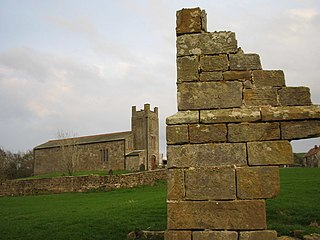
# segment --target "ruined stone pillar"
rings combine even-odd
[[[236,240],[276,240],[276,231],[266,230],[266,216],[265,199],[277,196],[280,190],[279,165],[293,163],[293,156],[290,140],[320,136],[320,107],[311,104],[309,89],[305,87],[286,87],[283,70],[262,70],[259,55],[244,53],[237,45],[237,41],[233,32],[206,32],[206,13],[198,8],[184,9],[177,12],[177,71],[178,113],[167,118],[167,148],[169,173],[167,202],[168,210],[168,228],[165,234],[165,240],[206,240],[213,239]]]

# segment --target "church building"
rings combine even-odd
[[[131,131],[111,133],[54,140],[51,140],[34,148],[34,174],[36,175],[54,172],[65,172],[72,168],[73,171],[108,170],[127,170],[131,171],[146,170],[153,170],[159,165],[159,130],[158,109],[156,106],[153,111],[150,108],[150,104],[144,104],[144,109],[137,111],[136,106],[132,106]]]

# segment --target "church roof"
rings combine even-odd
[[[125,139],[131,135],[132,133],[131,131],[127,131],[125,132],[120,132],[105,134],[86,136],[71,138],[52,140],[50,140],[47,142],[37,146],[33,149],[41,149],[59,147],[67,143],[67,142],[70,143],[79,145],[95,143],[112,141],[121,140]]]

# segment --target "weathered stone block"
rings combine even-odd
[[[230,70],[258,70],[262,69],[262,68],[259,55],[257,54],[247,54],[239,53],[237,54],[230,54],[229,56],[230,66]]]
[[[206,110],[201,110],[200,113],[200,122],[203,123],[222,123],[243,122],[253,122],[261,120],[260,110],[259,109],[249,108],[236,108],[232,109],[228,109]]]
[[[194,168],[185,170],[185,177],[186,199],[193,200],[221,200],[234,199],[236,198],[235,175],[235,169],[232,167],[217,167],[213,168]]]
[[[166,118],[166,124],[169,125],[182,124],[195,123],[199,123],[199,111],[179,111],[179,112],[173,115]]]
[[[229,124],[228,127],[228,141],[231,142],[239,142],[258,141],[273,140],[277,140],[281,139],[280,132],[280,124],[276,122],[271,122],[273,123],[249,123],[233,124]]]
[[[228,59],[226,54],[223,54],[219,55],[211,55],[201,56],[200,59],[200,67],[202,71],[221,71],[228,70]]]
[[[212,54],[235,53],[237,50],[237,41],[235,37],[235,32],[227,32],[222,32],[203,33],[199,34],[190,34],[179,36],[177,38],[177,56],[195,55],[208,54],[208,55]]]
[[[227,128],[225,124],[212,124],[208,125],[202,124],[191,124],[193,125],[189,125],[189,129],[190,143],[198,143],[219,142],[225,142],[227,139]]]
[[[177,200],[181,199],[185,197],[184,177],[184,170],[182,169],[169,169],[168,172],[168,178],[167,185],[168,183],[167,190],[167,199],[170,200]]]
[[[320,106],[318,105],[313,105],[309,106],[292,106],[270,107],[262,107],[261,110],[262,120],[265,121],[270,121],[289,120],[293,120],[314,119],[320,119]]]
[[[166,127],[166,134],[167,144],[180,144],[187,143],[189,142],[188,125],[170,125]]]
[[[191,231],[181,230],[183,231],[170,230],[166,230],[164,234],[164,240],[191,240],[192,238],[192,233]]]
[[[300,139],[311,138],[320,137],[320,120],[313,120],[309,121],[303,121],[283,122],[281,124],[281,129],[282,139],[292,140],[293,139]]]
[[[168,229],[213,229],[236,230],[251,230],[266,229],[265,201],[261,200],[244,200],[240,201],[192,201],[168,202]]]
[[[203,10],[202,12],[200,8],[193,8],[189,9],[183,9],[176,12],[176,34],[179,35],[187,33],[200,33],[201,31],[206,29],[206,26],[201,25],[205,22],[201,19],[206,17],[206,15],[204,11]]]
[[[221,71],[219,72],[201,72],[200,75],[200,81],[218,81],[223,80],[223,76]]]
[[[237,196],[241,199],[259,199],[272,198],[278,195],[280,190],[280,183],[279,168],[271,166],[272,167],[245,167],[236,169],[237,183]]]
[[[197,83],[194,82],[190,83],[184,83],[178,84],[178,110],[195,110],[200,109],[223,108],[240,107],[242,103],[242,84],[239,82],[201,82]]]
[[[280,105],[285,106],[289,106],[298,105],[302,106],[307,105],[312,105],[310,92],[309,88],[305,87],[286,87],[279,90],[279,99]]]
[[[214,166],[233,165],[242,166],[247,164],[246,159],[246,143],[218,143],[214,144],[198,144],[176,145],[167,145],[168,167],[191,167]]]
[[[253,80],[255,87],[259,88],[264,87],[280,87],[285,86],[285,79],[284,74],[282,70],[256,70],[252,72],[253,74]]]
[[[277,90],[273,88],[257,88],[255,89],[245,89],[244,92],[243,96],[244,98],[244,102],[246,106],[261,106],[265,105],[276,106],[280,104],[278,104],[277,95]]]
[[[225,71],[227,72],[223,72],[223,79],[226,80],[233,80],[244,81],[249,80],[250,82],[251,78],[251,71]]]
[[[283,141],[276,141],[254,142],[248,142],[247,145],[248,157],[248,161],[249,165],[272,165],[289,164],[293,164],[293,155],[292,148],[289,142],[281,140]]]
[[[187,56],[183,57],[177,58],[177,80],[178,82],[197,81],[199,80],[199,57],[197,56]]]
[[[240,235],[239,240],[277,240],[277,232],[275,231],[266,230],[262,231],[246,231],[240,232]]]
[[[196,240],[238,240],[238,233],[234,231],[194,231],[192,234],[193,238],[191,239]]]

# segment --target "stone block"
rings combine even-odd
[[[166,136],[167,144],[180,144],[187,143],[189,142],[188,125],[168,125],[166,128]]]
[[[292,140],[294,139],[298,139],[313,138],[320,137],[320,120],[318,119],[319,120],[302,121],[282,122],[281,125],[281,129],[282,139]]]
[[[223,123],[244,122],[253,122],[261,120],[260,110],[257,108],[235,108],[233,109],[228,109],[206,110],[201,110],[200,113],[200,122],[203,123]]]
[[[275,231],[268,230],[264,230],[262,231],[246,231],[240,232],[240,235],[239,240],[277,240],[277,232]]]
[[[275,140],[279,140],[281,139],[280,132],[280,124],[276,122],[271,122],[273,123],[248,123],[232,124],[228,124],[228,141],[231,142],[243,142],[256,141]]]
[[[197,144],[175,145],[167,145],[168,167],[194,167],[213,166],[234,165],[238,166],[242,166],[247,164],[246,157],[246,143],[212,143],[208,144]]]
[[[201,72],[200,75],[200,81],[219,81],[223,80],[223,76],[221,71],[219,72]]]
[[[177,58],[177,81],[179,82],[198,81],[199,81],[199,57],[197,56],[184,56],[186,57],[181,57]]]
[[[248,157],[248,161],[249,165],[270,165],[293,164],[293,154],[291,145],[289,141],[280,140],[282,141],[276,141],[254,142],[248,142],[247,145]]]
[[[176,12],[176,34],[179,35],[189,33],[201,33],[201,31],[206,29],[206,26],[202,26],[202,25],[205,21],[202,20],[203,17],[206,17],[205,13],[203,10],[202,12],[200,8],[193,8],[189,9],[183,9]]]
[[[241,199],[261,199],[272,198],[278,195],[280,190],[280,183],[279,168],[274,166],[269,166],[267,167],[248,167],[236,168],[237,184],[237,197]]]
[[[223,71],[228,70],[228,59],[226,54],[222,54],[218,55],[209,55],[201,56],[200,59],[200,67],[202,71]]]
[[[166,123],[167,125],[184,124],[199,123],[199,111],[179,111],[179,112],[173,115],[166,118]]]
[[[280,105],[285,106],[292,106],[296,105],[301,106],[310,105],[312,104],[311,99],[310,91],[309,88],[305,87],[287,87],[283,88],[278,91],[279,95],[279,99]]]
[[[183,230],[179,231],[173,230],[166,230],[164,234],[164,240],[192,240],[192,233],[191,231]]]
[[[193,168],[185,170],[185,181],[186,195],[186,199],[191,200],[227,200],[236,198],[235,173],[234,167],[215,167],[213,168]]]
[[[245,80],[251,81],[251,71],[225,71],[227,72],[223,72],[223,79],[227,81],[230,80],[247,81]]]
[[[212,231],[206,230],[208,231],[194,231],[192,234],[193,238],[191,239],[196,240],[213,240],[238,240],[238,233],[235,231]]]
[[[225,124],[191,124],[193,125],[189,125],[189,131],[190,143],[199,143],[218,142],[225,142],[227,139],[227,128]]]
[[[262,107],[261,110],[262,120],[265,121],[275,121],[290,120],[294,120],[315,119],[320,119],[320,106],[318,105],[313,105],[309,106],[290,106],[268,107]]]
[[[167,190],[167,199],[170,200],[177,200],[181,199],[185,197],[184,177],[184,170],[182,169],[169,169],[168,172],[168,178],[167,185],[168,183]]]
[[[256,70],[252,72],[254,85],[258,88],[269,87],[280,87],[285,86],[285,79],[284,74],[282,70]]]
[[[224,31],[222,32],[218,32],[195,34],[190,34],[178,36],[176,44],[177,46],[177,57],[183,56],[192,55],[206,55],[220,54],[235,53],[237,50],[237,41],[235,37],[235,32],[228,32]]]
[[[242,84],[239,82],[201,82],[197,83],[194,82],[190,83],[184,83],[178,84],[178,110],[193,110],[204,109],[221,108],[225,108],[240,107],[242,104]]]
[[[168,229],[207,229],[218,230],[222,229],[227,230],[261,230],[266,228],[265,202],[262,200],[243,200],[239,201],[192,201],[168,202]]]
[[[230,54],[229,56],[230,66],[230,70],[258,70],[262,69],[262,68],[259,55],[257,54],[247,54],[239,53],[237,54]]]
[[[278,102],[277,90],[274,88],[256,88],[254,89],[245,89],[243,94],[244,100],[244,104],[247,106],[261,106],[266,105],[275,106],[279,105]]]

